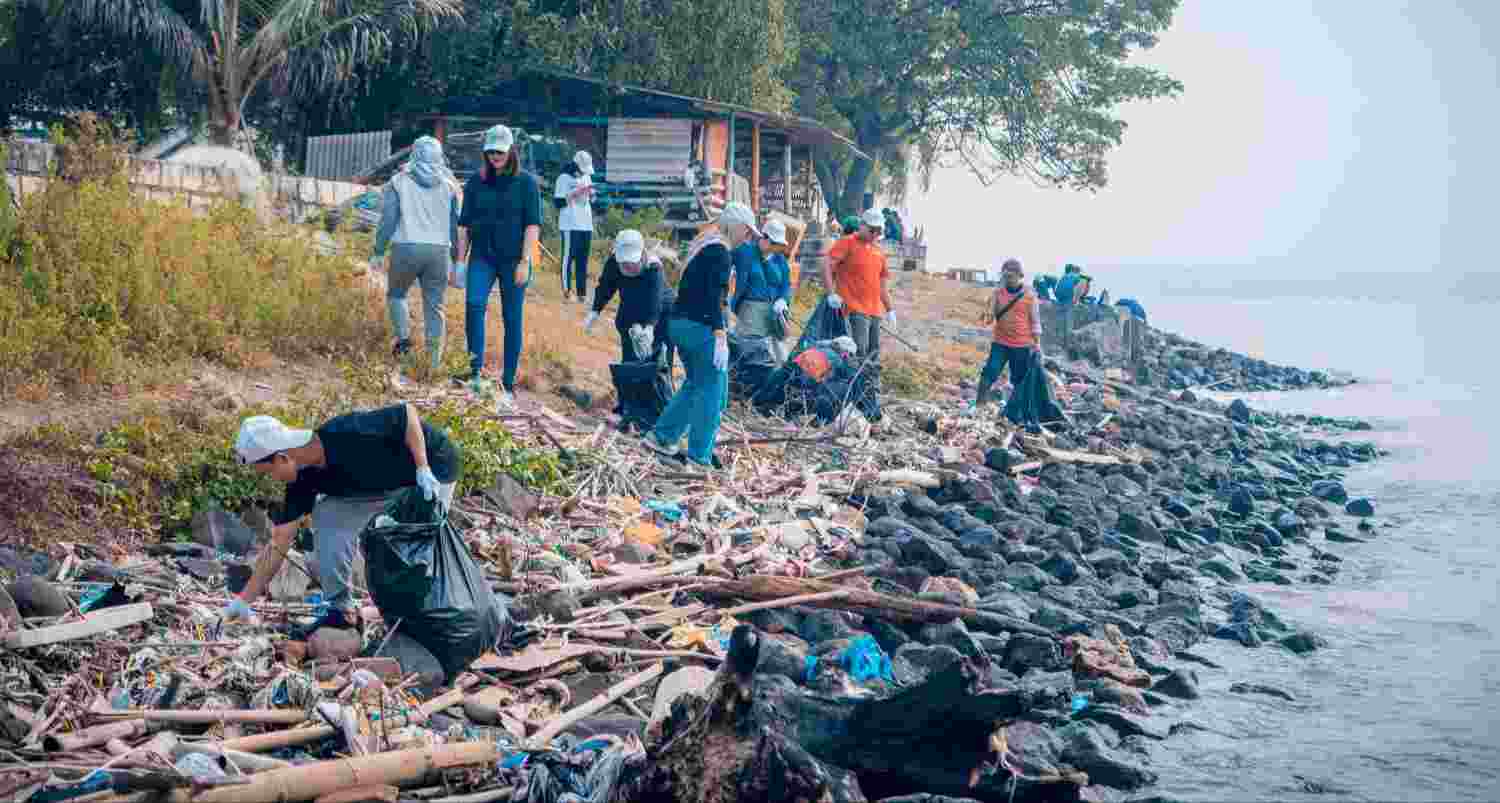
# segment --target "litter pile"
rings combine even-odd
[[[0,555],[18,577],[0,597],[0,799],[18,801],[174,801],[178,803],[588,801],[984,800],[1089,800],[1150,786],[1149,743],[1166,738],[1197,694],[1195,643],[1213,637],[1301,652],[1318,648],[1317,634],[1291,631],[1236,583],[1327,582],[1338,568],[1348,515],[1370,534],[1373,503],[1347,499],[1339,471],[1378,455],[1373,446],[1315,440],[1331,423],[1256,415],[1247,408],[1147,394],[1078,367],[1054,365],[1054,397],[1069,421],[1032,435],[990,411],[948,418],[956,399],[923,404],[886,400],[881,421],[859,431],[810,428],[736,406],[726,420],[719,472],[695,473],[657,459],[606,422],[580,423],[538,406],[504,418],[518,437],[567,451],[584,465],[569,497],[540,497],[507,477],[455,505],[450,521],[506,613],[492,649],[461,666],[421,667],[394,648],[402,632],[393,619],[431,614],[426,603],[404,609],[377,594],[366,602],[353,638],[302,637],[321,606],[304,559],[292,554],[251,624],[220,624],[218,616],[243,554],[263,538],[225,514],[204,514],[193,544],[166,544],[113,563],[78,545],[58,545],[54,555]],[[372,584],[424,564],[367,554]]]

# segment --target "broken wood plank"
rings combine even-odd
[[[4,635],[3,642],[6,647],[13,649],[21,649],[86,638],[148,621],[154,616],[151,603],[138,603],[109,608],[88,614],[82,620],[29,630],[11,632]]]
[[[550,647],[534,642],[516,654],[501,657],[490,652],[481,656],[469,665],[472,669],[484,671],[501,671],[522,674],[542,669],[595,652],[600,648],[591,645],[571,644]]]
[[[606,708],[620,698],[637,688],[659,677],[664,669],[664,663],[659,662],[613,686],[587,703],[574,708],[551,722],[531,737],[531,743],[538,750],[545,749],[550,740],[577,722]]]

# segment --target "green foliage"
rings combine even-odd
[[[621,231],[627,229],[635,229],[641,232],[644,237],[665,240],[670,237],[670,230],[665,223],[666,217],[665,210],[658,206],[641,207],[632,212],[621,206],[613,206],[595,221],[595,241],[611,241]]]
[[[518,443],[502,423],[491,415],[487,407],[475,404],[462,404],[449,399],[436,409],[424,413],[424,418],[435,426],[445,430],[461,451],[462,470],[455,496],[460,497],[490,488],[500,474],[507,474],[526,486],[548,493],[564,492],[569,469],[555,450],[529,449]]]

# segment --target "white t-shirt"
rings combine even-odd
[[[564,231],[593,231],[593,224],[591,202],[587,195],[571,200],[559,212],[559,228]],[[591,176],[585,175],[576,177],[568,173],[561,173],[556,182],[554,198],[567,199],[568,195],[579,188],[592,186]]]

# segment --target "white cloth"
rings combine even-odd
[[[593,231],[593,216],[591,202],[587,196],[576,199],[568,199],[569,195],[578,189],[592,186],[592,179],[588,176],[576,177],[568,173],[563,173],[557,179],[554,197],[567,200],[567,204],[559,212],[559,229],[563,231]]]

